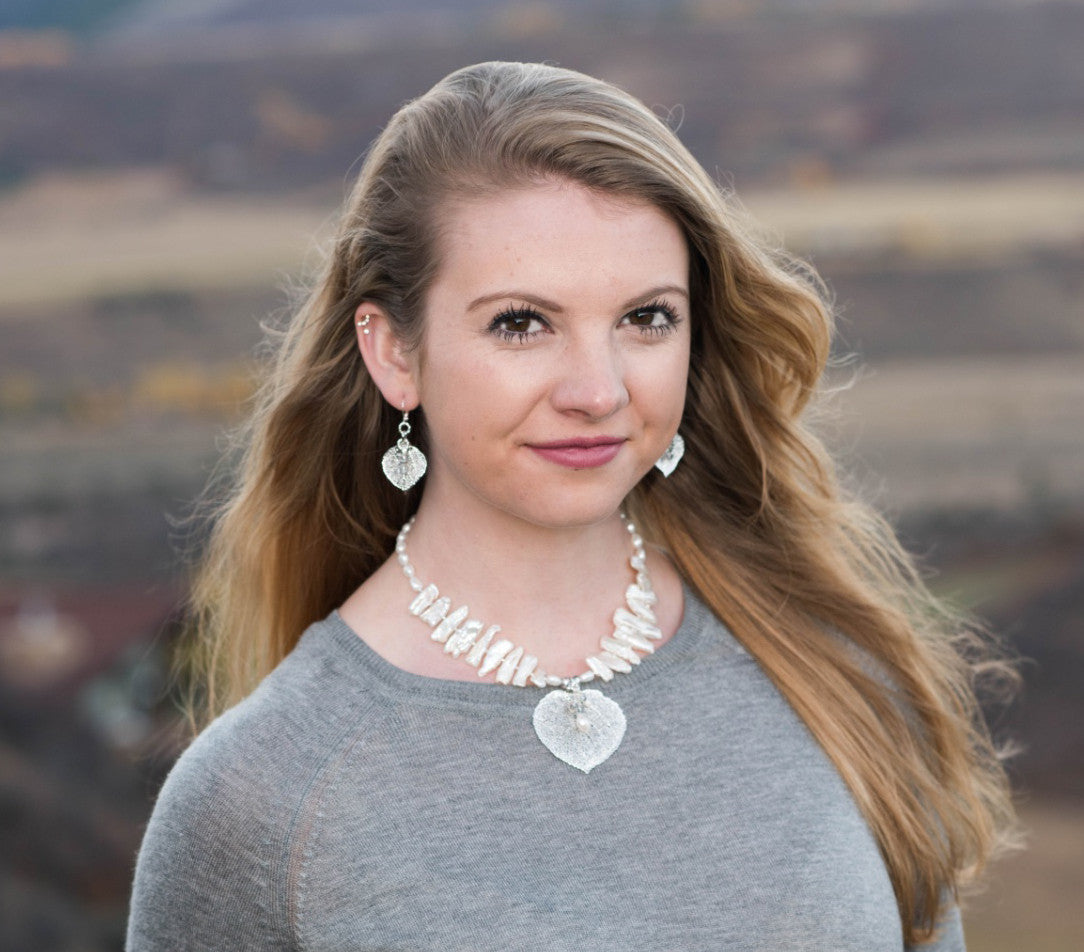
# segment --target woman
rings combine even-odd
[[[956,626],[929,597],[885,524],[839,491],[826,452],[801,422],[829,354],[830,315],[810,278],[745,235],[724,198],[667,127],[628,94],[578,73],[536,65],[489,63],[457,71],[395,116],[367,157],[323,278],[287,333],[251,426],[237,486],[220,510],[195,598],[202,626],[206,713],[218,717],[183,755],[163,789],[139,856],[128,949],[838,949],[963,948],[955,894],[990,853],[1011,815],[1003,773],[978,714]]]

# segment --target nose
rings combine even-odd
[[[551,399],[555,408],[562,412],[578,413],[591,420],[605,419],[628,404],[629,398],[621,354],[613,343],[594,338],[572,341],[562,350]]]

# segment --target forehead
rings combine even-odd
[[[527,186],[504,189],[486,195],[455,198],[441,206],[438,221],[438,268],[432,291],[439,294],[500,290],[500,285],[530,281],[533,290],[578,295],[635,294],[644,287],[663,284],[688,286],[688,250],[681,229],[669,215],[644,200],[591,190],[565,180],[548,180]]]

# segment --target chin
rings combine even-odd
[[[549,528],[562,529],[585,528],[603,523],[613,518],[623,507],[626,494],[579,494],[571,491],[566,494],[556,494],[545,500],[537,499],[530,501],[527,505],[507,508],[508,513],[533,524]]]

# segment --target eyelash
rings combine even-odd
[[[505,308],[494,318],[489,327],[489,331],[507,342],[525,343],[541,332],[533,331],[514,331],[502,326],[503,322],[526,319],[544,321],[543,316],[530,307],[522,305],[516,305]]]
[[[625,316],[642,313],[660,313],[666,318],[666,323],[659,325],[635,325],[643,333],[658,336],[668,334],[674,330],[681,321],[674,308],[665,301],[660,299],[651,302],[635,309]]]
[[[516,305],[503,309],[490,324],[488,330],[503,340],[514,343],[526,343],[544,331],[514,331],[502,326],[504,322],[523,319],[545,322],[545,318],[533,308],[523,305]],[[636,308],[624,315],[622,319],[638,314],[658,312],[664,315],[666,323],[659,325],[634,325],[644,336],[661,336],[671,333],[681,321],[673,308],[664,300],[657,300]]]

